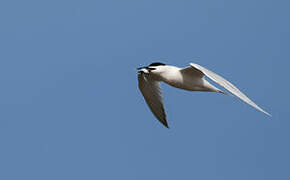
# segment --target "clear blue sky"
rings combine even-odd
[[[128,0],[100,0],[94,1],[56,0],[44,1],[30,0],[22,1],[1,0],[0,5],[0,180],[76,180],[117,179],[136,180],[161,179],[174,180],[178,179],[219,180],[289,180],[290,124],[289,112],[290,100],[289,70],[290,64],[290,14],[288,1],[274,0],[215,1],[211,0],[188,1],[148,0],[144,1]],[[152,115],[138,90],[135,68],[157,61],[179,66],[187,66],[189,62],[198,63],[222,75],[235,84],[259,105],[274,116],[270,118],[235,98],[212,93],[188,92],[162,85],[170,129],[164,128]]]

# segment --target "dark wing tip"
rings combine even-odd
[[[165,111],[163,107],[162,106],[163,118],[158,120],[165,126],[165,127],[169,129],[168,123],[167,123]]]
[[[165,127],[169,129],[169,127],[166,121],[163,123],[162,121],[162,123]]]

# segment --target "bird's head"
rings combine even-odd
[[[138,74],[143,73],[149,74],[151,72],[157,73],[162,71],[162,69],[166,64],[158,62],[154,62],[156,63],[152,63],[148,66],[141,67],[137,68],[138,72]]]

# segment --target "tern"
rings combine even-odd
[[[145,100],[151,111],[154,115],[165,127],[169,128],[166,118],[166,114],[164,109],[162,92],[160,86],[160,82],[166,83],[173,87],[189,91],[194,91],[215,92],[227,95],[231,95],[219,89],[213,85],[204,78],[205,76],[220,85],[226,89],[231,93],[258,110],[270,116],[270,114],[258,106],[236,87],[231,83],[219,75],[197,64],[191,63],[188,67],[182,68],[177,67],[158,62],[154,62],[148,66],[137,68],[138,72],[138,86]]]

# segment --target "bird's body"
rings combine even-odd
[[[152,71],[151,74],[154,78],[153,79],[157,80],[162,81],[174,87],[185,90],[192,91],[199,91],[216,92],[220,92],[220,90],[215,87],[208,82],[207,80],[203,79],[201,75],[197,73],[191,72],[185,69],[176,67],[174,66],[166,65],[161,72],[158,72]]]
[[[185,90],[192,91],[219,92],[217,93],[227,94],[208,82],[208,81],[204,79],[204,75],[208,77],[225,88],[245,102],[257,109],[268,115],[271,115],[263,110],[253,102],[237,88],[232,84],[220,76],[209,70],[197,64],[191,63],[189,67],[181,68],[160,63],[153,63],[146,67],[138,68],[139,72],[138,73],[139,88],[143,95],[147,104],[152,112],[161,123],[168,127],[166,119],[166,116],[163,105],[162,94],[160,87],[159,82],[164,82],[174,87]]]

